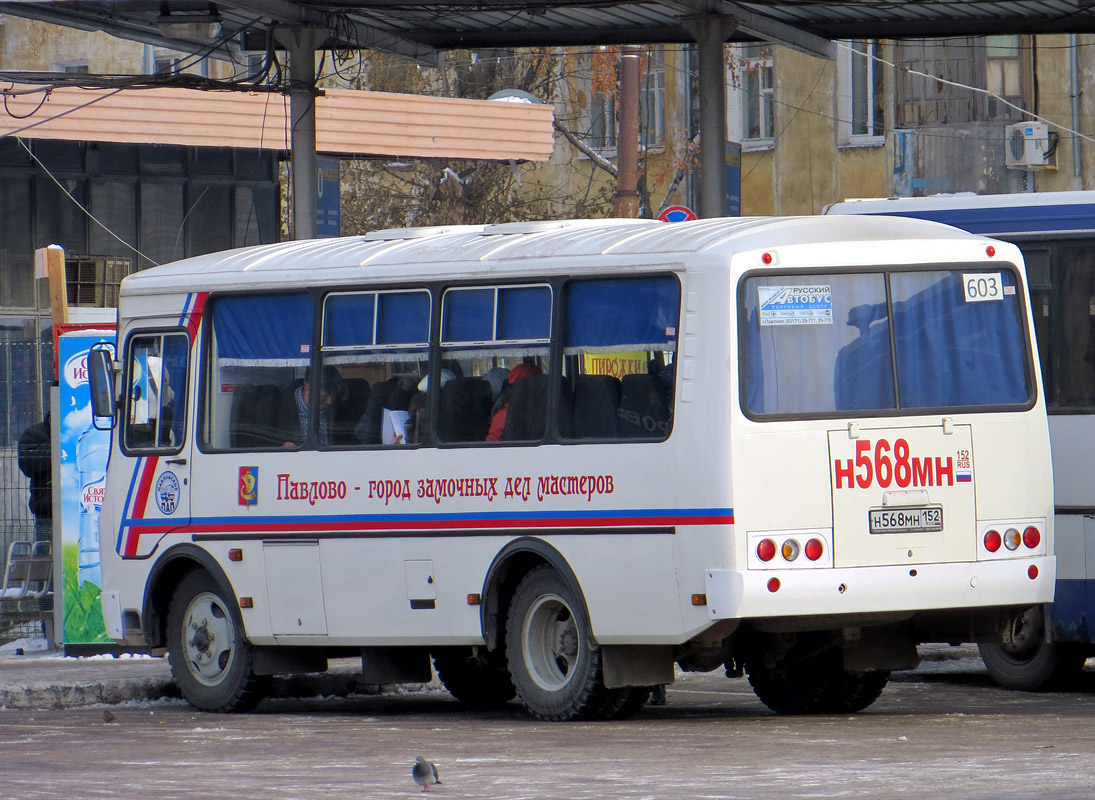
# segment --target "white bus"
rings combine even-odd
[[[1049,441],[1022,260],[1015,246],[922,221],[811,217],[706,220],[668,224],[642,220],[572,221],[375,232],[361,237],[284,243],[197,257],[130,276],[120,289],[118,382],[108,384],[109,353],[92,357],[94,407],[116,427],[100,524],[104,615],[109,635],[129,645],[166,649],[177,685],[194,706],[213,711],[244,710],[260,700],[270,674],[323,670],[332,656],[359,655],[369,683],[417,682],[436,674],[455,698],[475,706],[519,700],[542,720],[622,718],[681,669],[747,674],[759,699],[778,712],[854,712],[876,700],[891,670],[916,666],[918,643],[989,640],[1012,614],[1052,597],[1055,573]]]
[[[981,652],[989,672],[1002,686],[1027,690],[1065,686],[1072,682],[1095,651],[1095,486],[1089,475],[1095,444],[1095,191],[1065,191],[992,195],[959,194],[836,203],[827,209],[828,214],[898,215],[939,222],[1014,243],[1021,249],[1026,265],[1048,411],[1055,481],[1055,549],[1060,559],[1053,605],[1033,608],[1001,630],[1000,641],[981,643]]]

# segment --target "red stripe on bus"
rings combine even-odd
[[[593,519],[564,517],[526,520],[504,519],[430,520],[401,520],[347,521],[320,523],[255,523],[193,524],[184,527],[190,533],[303,532],[327,532],[363,530],[449,530],[506,528],[519,529],[611,527],[637,526],[735,524],[732,514],[681,518],[653,517],[626,517]],[[130,539],[146,534],[162,534],[178,529],[178,525],[159,523],[141,524],[133,521],[130,525]]]
[[[153,456],[145,459],[143,465],[137,492],[133,503],[132,516],[136,519],[142,519],[145,513],[153,479],[158,462],[158,456]],[[136,556],[139,538],[140,534],[131,529],[126,541],[125,556]],[[166,529],[173,527],[169,525]]]

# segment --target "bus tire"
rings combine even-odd
[[[255,675],[253,669],[254,649],[244,636],[241,618],[233,598],[227,597],[213,577],[203,570],[189,572],[181,581],[172,598],[169,609],[167,639],[168,659],[174,679],[181,693],[189,702],[200,710],[221,713],[243,711],[252,708],[264,698],[267,680]]]
[[[885,671],[854,673],[844,670],[842,650],[834,644],[823,644],[815,637],[803,635],[796,644],[775,661],[759,658],[746,661],[746,668],[751,686],[759,699],[772,710],[782,714],[856,713],[871,705],[880,695],[888,681],[889,673]]]
[[[603,685],[602,652],[593,639],[583,602],[551,566],[543,565],[532,570],[521,580],[513,596],[507,619],[506,634],[506,650],[511,678],[517,694],[529,712],[540,720],[565,721],[585,719],[606,719],[625,710],[624,703],[630,694],[628,689],[608,690]]]
[[[873,671],[861,673],[844,672],[842,677],[835,680],[827,699],[823,704],[825,713],[846,714],[859,712],[872,704],[881,694],[889,680],[890,671]]]
[[[470,648],[447,648],[433,652],[434,665],[439,679],[449,693],[460,702],[472,708],[482,709],[502,706],[516,696],[516,691],[504,664],[475,662]]]
[[[978,648],[982,659],[991,677],[1003,688],[1026,691],[1052,690],[1066,685],[1077,677],[1082,670],[1089,652],[1081,646],[1049,642],[1046,638],[1045,611],[1043,606],[1034,606],[1024,612],[1013,626],[1012,642],[979,643]]]

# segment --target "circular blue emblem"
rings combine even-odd
[[[156,502],[161,513],[168,515],[173,513],[178,506],[180,489],[180,483],[173,472],[165,471],[159,476],[155,489]]]

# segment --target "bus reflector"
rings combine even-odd
[[[757,546],[757,557],[763,562],[769,562],[774,558],[777,549],[774,541],[766,538],[761,541]]]
[[[995,256],[996,252],[994,245],[987,245],[985,251],[987,256],[991,258]]]
[[[253,598],[248,596],[249,597],[239,597],[239,605],[241,609],[249,609],[254,607]]]
[[[693,606],[707,606],[707,594],[691,594],[691,602]]]
[[[243,553],[242,549],[238,548],[233,548],[228,551],[228,557],[229,561],[234,562],[242,562],[243,558]]]
[[[773,593],[778,591],[781,585],[780,581],[777,577],[773,577],[768,580],[767,586],[768,590]]]
[[[813,538],[807,541],[804,550],[806,557],[811,561],[817,561],[823,556],[824,548],[822,541],[816,538]]]
[[[1023,542],[1027,547],[1032,549],[1037,547],[1040,543],[1040,532],[1035,526],[1028,526],[1023,533]]]
[[[1022,540],[1022,538],[1018,530],[1014,528],[1010,528],[1005,531],[1003,540],[1006,548],[1013,551],[1018,548]]]
[[[800,552],[800,547],[797,541],[793,539],[788,539],[783,542],[781,550],[781,553],[784,559],[789,562],[795,560],[798,556]]]
[[[994,553],[998,551],[1001,545],[1002,541],[1001,537],[998,531],[991,529],[985,533],[984,540],[984,545],[987,550]]]
[[[1037,566],[1032,564],[1028,568],[1027,572],[1028,576],[1031,580],[1035,580],[1038,576],[1039,572]]]
[[[764,252],[761,257],[762,263],[766,265],[772,265],[774,258],[771,252]]]
[[[478,593],[468,593],[467,596],[467,604],[471,606],[476,606],[481,604],[481,595]]]

